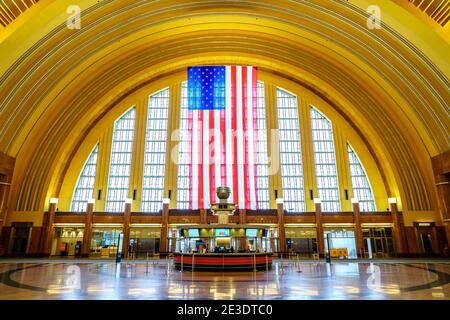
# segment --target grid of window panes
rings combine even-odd
[[[289,212],[305,212],[304,184],[300,136],[299,121],[299,117],[297,103],[297,97],[294,95],[278,88],[277,94],[278,125],[280,141],[280,160],[283,194],[284,208]]]
[[[257,186],[258,204],[257,202],[258,209],[269,209],[270,204],[269,193],[268,161],[267,144],[266,114],[265,99],[264,82],[258,81],[257,90],[257,161]]]
[[[337,212],[341,210],[335,154],[334,147],[334,142],[332,128],[332,123],[315,108],[311,108],[311,118],[312,136],[314,152],[316,178],[317,180],[318,196],[321,201],[322,210],[325,212]]]
[[[358,157],[349,144],[347,144],[348,154],[349,158],[350,172],[353,193],[353,197],[359,200],[360,211],[371,212],[376,211],[375,203],[373,195],[369,181],[365,171]]]
[[[71,212],[85,212],[87,208],[87,201],[93,197],[94,188],[97,163],[98,153],[98,143],[89,156],[82,170],[77,182],[71,205]]]
[[[177,194],[177,209],[189,209],[189,199],[190,195],[189,184],[189,153],[188,132],[188,119],[187,96],[187,82],[183,82],[181,89],[180,116],[179,141],[178,150],[179,154],[178,163]]]
[[[106,202],[105,209],[106,212],[124,212],[125,204],[124,202],[128,195],[132,157],[136,111],[133,107],[114,123],[113,139],[111,147],[111,154]]]
[[[167,128],[168,122],[169,94],[169,89],[165,89],[149,97],[146,134],[146,140],[144,162],[144,169],[142,190],[141,203],[141,212],[156,212],[162,209],[162,204],[164,188],[166,153]]]

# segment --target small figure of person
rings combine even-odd
[[[450,253],[448,245],[445,245],[444,250],[443,248],[443,253],[445,257],[449,257]]]
[[[233,253],[234,253],[234,248],[232,245],[230,248],[230,252]]]

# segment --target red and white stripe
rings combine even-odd
[[[193,209],[200,208],[210,208],[211,203],[219,202],[216,196],[216,188],[220,186],[227,186],[231,188],[231,195],[229,200],[239,205],[239,208],[257,209],[257,149],[257,68],[249,66],[226,66],[226,105],[225,110],[189,110],[188,114],[189,160],[190,158],[189,174],[190,194],[189,207]]]

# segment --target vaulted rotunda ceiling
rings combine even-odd
[[[83,139],[101,118],[118,103],[143,86],[181,71],[192,64],[249,64],[257,66],[263,71],[286,79],[307,88],[333,106],[358,132],[366,142],[392,188],[391,192],[400,199],[404,211],[437,211],[435,186],[430,158],[448,151],[450,146],[449,131],[449,44],[424,23],[410,15],[405,21],[403,8],[384,1],[219,1],[78,1],[81,11],[81,29],[70,29],[66,27],[67,9],[74,1],[40,1],[27,11],[34,13],[19,28],[2,36],[0,46],[0,151],[16,158],[10,211],[43,211],[49,197],[57,196],[68,163]],[[367,7],[374,3],[382,8],[382,29],[367,29]]]

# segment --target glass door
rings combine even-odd
[[[425,234],[421,234],[422,243],[423,247],[424,253],[433,253],[432,246],[432,241],[431,234],[427,233]]]

